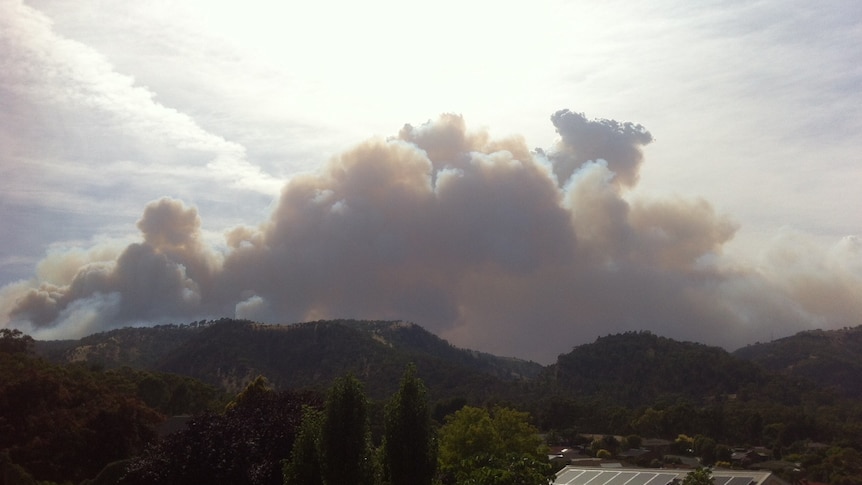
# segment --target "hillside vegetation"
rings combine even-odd
[[[457,348],[414,324],[402,322],[338,320],[285,325],[265,325],[247,321],[224,319],[187,325],[120,329],[76,341],[35,342],[39,354],[55,363],[27,358],[36,365],[58,370],[37,374],[32,383],[11,379],[5,385],[36,386],[46,395],[44,408],[67,405],[49,396],[58,385],[50,383],[51,376],[71,372],[96,372],[91,379],[127,382],[119,388],[137,402],[159,414],[173,414],[183,396],[203,395],[197,406],[218,396],[202,392],[209,385],[234,394],[262,375],[279,392],[305,392],[320,395],[342,376],[353,375],[361,382],[371,401],[370,413],[372,434],[382,430],[382,400],[396,392],[400,376],[411,363],[428,388],[428,397],[436,423],[467,405],[488,409],[504,406],[529,412],[534,425],[549,436],[550,444],[579,444],[585,434],[607,437],[593,443],[590,451],[613,455],[621,446],[612,436],[635,436],[666,439],[679,444],[678,453],[695,453],[708,464],[733,447],[766,446],[771,457],[790,459],[811,471],[807,477],[826,477],[838,461],[857,463],[862,444],[862,405],[851,387],[861,359],[858,328],[834,332],[808,332],[767,344],[755,344],[731,354],[720,348],[661,337],[645,331],[605,336],[590,344],[578,345],[549,366]],[[130,454],[141,447],[149,422],[124,449]],[[14,463],[26,463],[27,455],[20,451],[12,457]],[[218,423],[221,418],[211,417],[206,423]],[[11,443],[18,450],[27,443]]]
[[[650,404],[661,398],[666,399],[722,399],[752,387],[763,388],[770,378],[762,369],[751,363],[735,358],[723,349],[690,342],[680,342],[646,332],[631,332],[598,338],[594,343],[580,346],[559,357],[556,363],[546,369],[543,376],[558,392],[574,392],[604,398],[623,405],[637,406]]]
[[[468,394],[487,399],[494,395],[507,394],[507,382],[521,381],[537,376],[543,367],[536,363],[457,348],[415,324],[399,322],[372,322],[347,320],[312,322],[289,325],[266,325],[240,320],[223,319],[213,322],[182,326],[163,326],[155,328],[127,328],[94,335],[81,340],[38,345],[36,350],[47,358],[61,362],[87,361],[110,368],[124,366],[146,368],[190,376],[232,392],[240,390],[257,375],[264,375],[279,389],[325,389],[336,378],[350,372],[363,380],[371,398],[392,394],[405,365],[415,362],[422,377],[432,390],[432,397],[439,398]]]
[[[849,397],[862,398],[862,326],[837,330],[815,330],[803,332],[767,343],[757,343],[741,348],[733,353],[735,357],[756,363],[768,370],[784,375],[803,378]]]
[[[0,477],[7,477],[11,470],[26,470],[38,479],[60,482],[77,481],[95,476],[107,464],[139,453],[157,437],[157,425],[164,421],[166,415],[199,413],[218,405],[224,398],[216,389],[187,377],[126,368],[106,370],[80,362],[63,365],[51,363],[30,354],[30,345],[8,347],[7,343],[27,343],[27,339],[2,329],[0,333]],[[32,483],[25,480],[0,483]]]

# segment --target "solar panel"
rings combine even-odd
[[[598,475],[603,472],[599,471],[585,471],[584,473],[577,477],[573,480],[569,482],[568,481],[569,485],[586,485],[586,483],[598,476]]]
[[[753,476],[751,477],[734,477],[729,481],[727,485],[748,485],[752,482],[755,481]]]
[[[611,471],[605,470],[601,471],[599,475],[589,482],[589,485],[606,485],[608,481],[612,480],[615,477],[620,473],[616,471]]]
[[[678,477],[678,474],[657,473],[651,480],[646,483],[649,485],[665,485],[669,482]]]
[[[582,474],[584,472],[581,470],[567,470],[556,478],[555,483],[561,485],[568,484],[576,477]]]
[[[654,474],[650,473],[638,473],[625,485],[645,485],[648,481],[652,479]]]
[[[563,471],[554,481],[554,485],[666,485],[676,479],[682,480],[687,475],[687,470],[651,470],[621,469],[617,470],[611,469],[586,469],[572,468]],[[757,477],[768,473],[740,471],[734,472],[724,472],[716,470],[713,480],[715,485],[755,485],[758,481]]]
[[[626,483],[633,478],[638,473],[630,472],[621,472],[616,476],[605,482],[605,485],[631,485]]]

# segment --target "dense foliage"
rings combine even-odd
[[[392,396],[385,407],[382,443],[375,452],[369,432],[366,400],[360,383],[351,376],[338,379],[332,387],[322,412],[306,408],[290,459],[284,465],[284,485],[378,485],[428,485],[432,483],[486,485],[541,485],[547,483],[550,470],[546,452],[537,430],[529,422],[529,414],[498,406],[490,412],[482,408],[466,407],[449,417],[440,432],[440,453],[438,458],[438,443],[422,381],[416,377],[416,369],[410,365],[402,378],[399,391]]]
[[[766,373],[755,365],[735,358],[722,349],[689,342],[680,342],[645,332],[630,332],[599,338],[595,343],[578,347],[569,353],[559,356],[557,362],[547,368],[543,377],[550,387],[569,394],[573,391],[628,406],[638,406],[652,403],[659,399],[720,397],[736,393],[747,385],[762,389],[769,379]]]
[[[148,449],[132,461],[120,483],[124,485],[192,484],[233,485],[277,485],[282,483],[281,462],[288,457],[300,425],[304,406],[319,403],[314,395],[289,392],[276,392],[267,387],[264,380],[256,380],[228,406],[224,413],[205,413],[192,418],[184,429],[169,436]]]
[[[689,472],[683,480],[681,485],[713,485],[714,483],[710,469],[706,468],[698,468],[690,472]]]
[[[788,481],[803,478],[842,484],[861,483],[862,403],[789,371],[797,365],[813,370],[823,352],[835,354],[830,362],[846,362],[850,368],[862,359],[855,349],[860,329],[805,333],[746,362],[716,347],[674,341],[640,331],[600,338],[595,343],[576,347],[534,379],[512,378],[530,374],[528,363],[492,359],[453,347],[413,325],[394,322],[318,322],[283,327],[226,320],[192,326],[167,326],[142,335],[111,333],[111,343],[94,337],[83,346],[57,342],[52,355],[96,359],[72,365],[52,365],[29,356],[33,340],[13,330],[0,334],[0,348],[6,349],[0,372],[12,377],[1,382],[0,405],[19,409],[0,416],[6,442],[8,468],[31,473],[41,479],[73,479],[92,477],[101,465],[136,452],[151,436],[153,410],[165,415],[205,410],[218,395],[214,390],[186,377],[157,372],[166,369],[203,378],[226,389],[243,389],[253,376],[264,372],[277,389],[327,389],[338,377],[352,372],[370,397],[365,414],[370,435],[363,453],[375,480],[397,482],[385,444],[398,439],[391,435],[394,404],[383,401],[396,392],[400,376],[408,362],[416,362],[414,377],[428,383],[427,402],[435,425],[447,424],[465,405],[491,413],[496,407],[529,411],[537,428],[547,433],[550,445],[583,445],[588,454],[613,458],[651,438],[668,439],[671,454],[697,457],[705,464],[731,465],[731,448],[762,447],[760,453]],[[307,477],[291,483],[315,483],[310,477],[322,475],[321,442],[325,419],[318,406],[293,408],[292,437],[299,437],[293,450],[315,460],[300,459],[304,467],[285,467],[285,477]],[[499,483],[541,464],[493,447],[463,460],[478,474],[458,477],[452,468],[439,468],[437,479],[474,483]],[[228,408],[193,418],[185,440],[226,440],[231,434],[219,435],[215,428],[236,426],[230,418],[249,396],[270,395],[264,381],[257,381]],[[85,446],[99,434],[98,421],[122,432],[92,446],[97,451],[74,459],[63,448]],[[111,396],[87,401],[106,414],[101,417],[91,408],[69,409],[76,385],[97,396],[102,388]],[[190,336],[154,358],[137,355],[176,331]],[[116,365],[128,356],[137,363],[158,362],[154,369],[133,369]],[[56,456],[54,471],[40,466],[37,454]],[[757,362],[776,362],[788,367],[776,374]],[[222,452],[207,448],[199,460],[219,460]],[[632,462],[642,466],[660,466],[662,456]],[[270,466],[269,480],[281,480],[281,467]],[[293,442],[277,451],[281,458],[289,457]],[[440,465],[453,456],[440,447]],[[810,356],[797,355],[809,348],[802,341],[812,341]],[[30,369],[29,378],[14,377],[22,369]],[[143,456],[159,463],[152,450]],[[55,425],[70,420],[75,424],[66,428]],[[25,411],[23,401],[37,404]],[[747,462],[732,461],[735,466],[748,466]]]
[[[285,461],[283,472],[285,485],[323,485],[322,471],[319,456],[319,439],[322,416],[322,411],[307,406],[303,411],[302,421],[293,446],[289,460]]]
[[[437,444],[436,433],[432,422],[424,384],[417,378],[415,366],[410,365],[402,379],[399,390],[386,405],[382,460],[383,472],[390,485],[430,485],[436,473],[437,465]]]
[[[148,327],[130,327],[110,330],[87,336],[79,340],[37,341],[34,347],[36,353],[46,359],[56,362],[67,362],[85,360],[89,363],[106,368],[132,367],[138,369],[157,370],[160,362],[189,340],[198,337],[202,331],[214,322],[199,321],[188,324],[174,325],[167,324]]]
[[[133,370],[128,368],[109,370],[83,364],[56,365],[31,355],[34,340],[16,330],[1,329],[0,334],[0,445],[10,466],[19,467],[35,479],[61,482],[69,480],[78,481],[96,476],[106,464],[133,456],[156,438],[156,426],[164,420],[164,414],[198,412],[210,406],[221,395],[215,389],[187,377]]]
[[[216,321],[185,326],[162,325],[156,328],[127,328],[87,337],[78,343],[62,342],[51,345],[36,345],[47,358],[62,360],[83,358],[108,368],[124,365],[190,376],[232,392],[239,392],[251,377],[265,374],[276,388],[310,389],[325,392],[335,379],[349,372],[361,379],[370,398],[383,400],[396,391],[401,374],[408,363],[415,362],[432,398],[459,393],[481,394],[484,400],[507,391],[510,382],[537,375],[541,368],[539,364],[513,359],[505,359],[490,355],[456,348],[417,325],[400,322],[368,322],[343,320],[285,325],[263,325],[241,320],[224,319]]]
[[[551,470],[547,457],[547,450],[543,445],[537,429],[531,425],[527,413],[497,406],[491,410],[467,406],[449,416],[439,432],[440,445],[439,458],[441,480],[443,484],[508,485],[539,485],[547,482]]]
[[[326,402],[320,427],[319,443],[318,447],[322,478],[325,485],[363,485],[372,483],[374,472],[372,461],[371,439],[368,418],[368,403],[361,384],[352,374],[337,380],[333,385]]]
[[[848,397],[862,398],[862,325],[858,327],[827,331],[823,330],[814,330],[802,332],[792,336],[765,343],[756,343],[737,350],[732,354],[739,358],[757,363],[765,369],[785,375],[804,379]]]
[[[155,426],[162,418],[154,409],[148,407],[135,395],[134,384],[121,376],[95,371],[83,366],[59,367],[23,354],[0,353],[0,450],[5,450],[11,460],[40,480],[79,480],[94,476],[109,462],[133,455],[155,438]]]
[[[308,408],[304,410],[302,424],[292,450],[291,457],[284,465],[284,485],[291,485],[407,485],[430,485],[435,475],[437,462],[435,434],[423,383],[416,377],[415,369],[411,364],[402,378],[399,391],[392,396],[385,407],[382,444],[375,449],[370,432],[366,399],[361,384],[351,375],[338,379],[331,388],[323,411],[318,411]]]
[[[32,352],[35,342],[33,338],[17,329],[12,329],[4,328],[0,330],[0,353],[9,354],[28,354]]]

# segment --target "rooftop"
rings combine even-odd
[[[568,466],[557,472],[553,485],[665,485],[676,482],[680,484],[690,470],[627,468],[605,469]],[[774,476],[771,472],[765,471],[743,470],[730,470],[716,469],[711,472],[715,485],[787,485],[786,482]]]

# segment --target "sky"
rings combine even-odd
[[[862,324],[862,4],[856,1],[538,1],[509,6],[487,1],[247,2],[198,1],[0,0],[0,326],[19,328],[41,339],[75,338],[112,328],[232,317],[280,324],[331,318],[406,320],[421,325],[456,345],[544,362],[602,335],[640,330],[732,349],[814,328],[833,329]]]

